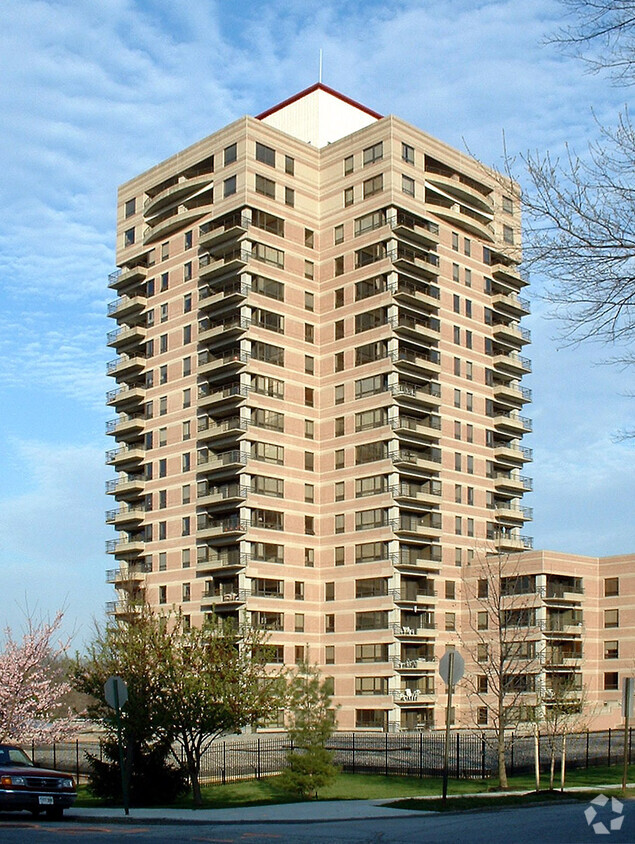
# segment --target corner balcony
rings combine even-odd
[[[529,300],[521,297],[514,293],[494,293],[492,296],[492,306],[495,311],[508,314],[513,317],[518,319],[531,313]]]
[[[171,211],[164,214],[157,215],[158,219],[146,227],[143,232],[143,245],[148,245],[164,238],[174,231],[181,228],[185,228],[193,223],[209,212],[211,205],[211,200],[207,207],[199,205],[190,209],[181,205]]]
[[[247,215],[238,212],[229,218],[226,218],[220,221],[209,221],[202,224],[199,228],[199,248],[205,248],[214,249],[227,242],[238,239],[246,235],[251,222]]]
[[[432,447],[421,451],[408,449],[401,449],[389,455],[394,465],[398,468],[402,467],[412,470],[412,469],[435,473],[440,472],[441,462],[441,449]]]
[[[519,385],[507,382],[498,382],[493,384],[493,394],[496,401],[513,405],[526,403],[531,401],[532,394],[530,389]]]
[[[147,198],[144,203],[143,210],[143,215],[147,219],[158,213],[162,207],[168,206],[186,198],[190,198],[213,185],[213,179],[210,173],[189,178],[181,176],[176,184],[170,185],[152,196]]]
[[[532,419],[522,416],[513,411],[506,413],[500,412],[491,417],[492,424],[496,430],[510,433],[516,436],[521,436],[532,431]]]
[[[222,591],[217,589],[203,592],[203,601],[206,605],[209,604],[217,608],[224,608],[234,607],[240,604],[244,604],[249,596],[250,591],[246,589],[239,589],[232,591]]]
[[[452,226],[469,233],[489,243],[494,243],[494,234],[492,230],[490,216],[485,213],[478,212],[467,206],[460,203],[453,198],[449,198],[426,181],[425,201],[428,205],[428,211],[439,217]]]
[[[391,352],[389,355],[396,370],[424,377],[434,377],[440,374],[441,370],[440,357],[440,353],[435,349],[420,349],[416,350],[412,349],[399,348],[398,352]]]
[[[218,388],[214,388],[207,382],[199,385],[198,392],[198,404],[199,408],[209,408],[218,411],[222,408],[237,406],[243,403],[247,397],[250,389],[246,386],[238,384],[233,384]]]
[[[442,550],[440,544],[428,544],[428,547],[422,547],[417,549],[418,553],[416,558],[407,555],[398,554],[394,555],[393,563],[395,568],[419,571],[430,571],[437,572],[442,561]]]
[[[528,281],[522,277],[518,268],[516,265],[508,265],[501,262],[490,264],[489,270],[490,274],[496,279],[514,288],[522,287],[527,285]]]
[[[145,490],[145,480],[142,474],[133,474],[122,477],[106,481],[106,493],[114,495],[115,497],[125,499],[138,497]]]
[[[508,533],[494,533],[488,532],[487,539],[492,542],[497,552],[505,552],[514,553],[529,550],[533,547],[533,541],[531,537]]]
[[[106,574],[106,582],[114,584],[116,588],[124,588],[124,584],[137,584],[145,579],[145,575],[152,570],[151,563],[145,562],[125,565],[115,569],[108,570]]]
[[[118,470],[125,470],[125,467],[134,467],[143,462],[146,456],[146,449],[141,445],[132,446],[124,445],[106,452],[106,464],[112,466]]]
[[[129,537],[121,539],[106,540],[106,553],[118,556],[136,556],[144,552],[146,545],[143,539],[136,537]]]
[[[405,658],[401,659],[395,656],[392,660],[395,669],[401,673],[417,672],[427,668],[429,670],[434,668],[437,659],[432,652],[426,656],[409,659]]]
[[[137,295],[133,296],[122,296],[108,304],[107,311],[108,316],[117,320],[139,314],[146,308],[147,300],[145,295]]]
[[[546,636],[561,635],[581,637],[584,629],[584,624],[582,618],[577,618],[570,615],[557,616],[553,615],[548,615],[544,627],[544,632]]]
[[[396,268],[416,277],[421,277],[436,280],[439,274],[439,256],[435,253],[409,247],[399,242],[397,249],[388,251],[387,256]]]
[[[440,305],[440,292],[438,287],[430,285],[423,281],[416,281],[399,275],[395,285],[389,287],[395,299],[398,302],[411,307],[415,306],[431,312],[438,312]]]
[[[247,429],[247,424],[246,420],[242,420],[237,416],[216,420],[208,416],[199,416],[197,424],[197,439],[201,442],[213,442],[217,444],[222,441],[231,442],[237,440]]]
[[[241,554],[237,551],[229,554],[218,554],[217,551],[206,546],[199,546],[198,549],[199,554],[196,566],[198,573],[206,574],[216,571],[229,572],[233,572],[245,567],[248,561],[246,554]]]
[[[436,703],[434,687],[434,682],[432,682],[422,689],[407,687],[402,689],[392,690],[391,694],[396,703],[401,706],[405,705],[424,704],[428,706],[432,703]]]
[[[489,217],[493,216],[494,211],[492,193],[485,194],[477,189],[474,183],[457,173],[447,173],[433,167],[426,167],[424,175],[426,181],[462,203],[480,211]]]
[[[143,610],[143,604],[123,600],[121,601],[112,601],[106,603],[106,613],[122,620],[130,619],[141,614]]]
[[[251,291],[250,285],[242,282],[240,279],[234,279],[216,287],[204,286],[199,289],[199,298],[198,307],[201,312],[223,308],[235,307],[243,303]]]
[[[517,495],[521,495],[532,490],[533,486],[530,478],[524,476],[516,475],[510,472],[494,472],[493,476],[494,486],[496,490],[504,491],[513,493]]]
[[[107,421],[106,426],[106,434],[115,436],[118,439],[124,439],[128,438],[133,439],[143,432],[145,425],[145,415],[142,413],[134,413],[132,414],[120,414],[117,418]]]
[[[143,369],[146,364],[146,355],[140,351],[131,355],[124,354],[119,357],[112,360],[107,363],[106,371],[107,375],[119,378],[132,375],[136,375]]]
[[[228,342],[233,339],[238,339],[250,326],[250,321],[247,317],[242,317],[237,313],[225,319],[217,321],[213,321],[206,317],[199,321],[199,333],[198,338],[200,343],[210,342],[221,338],[223,343]]]
[[[432,506],[439,506],[440,500],[442,493],[442,485],[440,481],[432,480],[425,484],[418,484],[403,482],[390,488],[389,490],[395,500],[409,505]]]
[[[131,505],[130,506],[111,509],[106,512],[106,523],[119,527],[125,525],[137,525],[144,521],[146,514],[145,507]]]
[[[214,519],[206,516],[206,514],[199,514],[196,533],[197,539],[213,540],[218,539],[224,540],[228,538],[237,538],[249,529],[249,521],[240,519],[236,516],[223,519]]]
[[[407,382],[401,382],[390,387],[390,391],[398,404],[415,407],[421,407],[438,409],[441,403],[441,388],[439,382],[433,381],[426,384],[419,384]]]
[[[411,214],[402,210],[398,210],[396,215],[389,217],[387,221],[390,227],[394,232],[397,237],[403,237],[410,241],[417,242],[419,245],[436,249],[440,241],[439,227],[437,223]]]
[[[247,497],[250,491],[248,487],[240,484],[229,484],[223,487],[213,487],[204,494],[197,497],[197,505],[212,509],[216,508],[232,506],[239,506]]]
[[[418,586],[417,591],[405,588],[388,590],[390,595],[391,593],[395,604],[399,605],[403,604],[410,605],[412,604],[417,605],[433,604],[437,596],[437,592],[432,583],[422,586]]]
[[[132,326],[122,326],[112,331],[107,334],[107,346],[117,349],[133,345],[138,345],[145,341],[147,330],[145,325],[136,325]],[[134,356],[135,352],[131,352],[131,356]]]
[[[391,318],[389,322],[392,327],[395,334],[418,343],[428,343],[437,344],[440,338],[440,322],[437,317],[427,316],[415,316],[401,312],[396,318]]]
[[[399,520],[393,524],[393,530],[396,534],[419,537],[424,537],[436,539],[440,538],[442,533],[442,518],[440,513],[436,512],[432,512],[422,516],[416,516],[401,514]]]
[[[436,628],[434,621],[430,619],[425,619],[421,618],[417,624],[407,625],[403,625],[396,623],[392,623],[391,626],[395,637],[399,639],[411,639],[422,636],[425,637],[430,637]]]
[[[244,270],[251,258],[251,252],[246,249],[237,248],[218,255],[204,255],[199,258],[199,279],[208,281],[228,275],[238,273]]]
[[[526,328],[515,323],[499,322],[492,325],[492,334],[495,341],[515,346],[523,345],[531,342],[531,332]]]
[[[124,384],[119,387],[110,391],[106,395],[106,403],[110,406],[117,408],[133,407],[143,402],[145,398],[146,391],[144,386],[132,386]]]
[[[411,438],[431,439],[435,441],[439,440],[441,429],[441,419],[439,415],[433,414],[426,414],[418,417],[412,417],[400,415],[399,417],[390,421],[390,427],[399,435]]]
[[[199,453],[197,461],[197,471],[199,474],[212,475],[231,475],[237,473],[247,464],[248,458],[248,453],[237,450],[232,450],[218,454],[214,453],[204,454]]]
[[[533,458],[532,449],[509,442],[502,442],[496,443],[492,446],[493,456],[495,461],[500,462],[515,463],[513,464],[530,462]]]
[[[198,374],[202,376],[206,376],[210,377],[214,375],[225,377],[240,371],[248,362],[250,358],[250,354],[237,348],[233,348],[218,354],[214,354],[208,350],[201,351],[198,356]]]
[[[533,520],[533,512],[531,508],[522,506],[508,502],[498,502],[494,508],[494,515],[498,518],[522,522]]]
[[[507,354],[497,354],[493,356],[492,361],[495,369],[501,371],[509,373],[514,377],[518,377],[531,372],[531,362],[530,360],[515,353],[509,353]]]
[[[146,279],[148,272],[148,266],[137,265],[129,268],[118,269],[108,275],[108,287],[117,290],[126,287],[134,282],[140,283]]]

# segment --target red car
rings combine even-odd
[[[74,781],[70,775],[49,769],[39,768],[33,763],[23,750],[14,745],[0,744],[0,812],[26,810],[37,816],[44,811],[49,819],[60,819],[65,809],[73,804],[77,796]]]

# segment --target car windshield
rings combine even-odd
[[[21,749],[12,747],[4,747],[0,746],[0,765],[13,765],[33,767],[33,764],[29,758]]]

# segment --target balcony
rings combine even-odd
[[[238,212],[229,218],[226,218],[220,221],[210,221],[203,224],[199,227],[199,247],[213,249],[226,242],[240,238],[246,234],[250,225],[250,218],[245,214]]]
[[[248,589],[238,589],[231,591],[221,591],[219,588],[211,591],[205,591],[203,595],[203,600],[206,604],[210,604],[218,608],[228,604],[232,606],[245,603],[250,593]]]
[[[142,474],[133,474],[122,477],[106,481],[106,493],[114,495],[118,498],[124,498],[136,497],[144,491],[145,485],[145,480]]]
[[[442,531],[442,518],[440,513],[436,512],[432,512],[422,516],[411,516],[402,513],[399,520],[393,526],[393,531],[397,534],[402,534],[434,538],[440,538]]]
[[[245,317],[241,317],[238,313],[219,321],[213,321],[206,317],[199,321],[199,342],[207,342],[220,338],[224,343],[241,336],[250,326],[250,320]]]
[[[145,541],[139,537],[127,537],[122,539],[106,540],[106,553],[119,556],[138,555],[145,551]]]
[[[531,432],[533,427],[531,419],[520,415],[513,411],[512,412],[504,413],[501,412],[491,417],[494,428],[503,432],[508,432],[517,436],[521,436],[526,433]]]
[[[202,255],[199,261],[199,279],[211,280],[242,271],[251,259],[251,252],[246,249],[237,248],[219,255]]]
[[[397,402],[417,406],[432,406],[437,410],[441,402],[441,388],[438,382],[433,381],[426,384],[420,384],[405,382],[401,382],[390,387],[391,392]]]
[[[199,310],[203,312],[220,308],[226,308],[238,306],[245,300],[251,290],[250,285],[243,282],[239,279],[234,279],[217,287],[211,287],[207,285],[199,289]]]
[[[227,507],[230,506],[237,506],[246,499],[249,493],[249,487],[237,484],[229,484],[223,487],[213,487],[204,494],[197,497],[197,505],[204,506],[210,508],[221,506]]]
[[[581,636],[583,631],[584,625],[582,619],[569,616],[560,617],[548,615],[544,628],[545,635],[558,634]]]
[[[423,316],[416,317],[412,315],[400,312],[397,317],[390,320],[390,324],[397,335],[418,343],[428,343],[437,344],[440,338],[440,322],[437,317]]]
[[[138,445],[129,446],[127,445],[106,451],[106,464],[114,467],[118,470],[123,470],[127,466],[132,466],[137,465],[145,459],[146,455],[146,451],[144,446]]]
[[[399,554],[395,555],[394,566],[399,568],[438,572],[442,559],[442,550],[440,545],[436,544],[431,544],[426,548],[417,549],[419,552],[417,558],[412,558],[410,555],[406,556]]]
[[[143,609],[143,604],[130,602],[131,601],[112,601],[106,603],[106,613],[117,617],[123,619],[131,618],[140,614]]]
[[[497,322],[492,327],[492,333],[495,341],[512,345],[523,345],[531,342],[531,332],[527,329],[515,323]]]
[[[434,253],[412,248],[400,243],[399,242],[397,249],[388,251],[387,256],[396,268],[413,275],[436,280],[439,274],[439,257]]]
[[[238,449],[220,453],[199,453],[197,460],[197,470],[199,473],[212,474],[233,474],[237,472],[247,464],[248,458],[248,453],[239,451]]]
[[[522,277],[518,268],[516,265],[508,265],[499,261],[490,265],[489,272],[494,278],[501,281],[506,284],[515,288],[528,285],[528,281]]]
[[[497,534],[488,533],[487,539],[493,543],[498,552],[505,552],[514,553],[529,550],[533,547],[533,541],[530,537],[509,533],[495,533]]]
[[[145,425],[145,415],[142,413],[134,414],[120,414],[117,418],[107,421],[106,426],[106,434],[115,436],[118,439],[136,439],[139,434],[143,432]]]
[[[233,348],[218,354],[214,354],[207,350],[200,352],[198,358],[198,374],[202,376],[226,376],[240,371],[248,361],[251,356],[245,351],[239,349]]]
[[[434,683],[432,681],[425,689],[421,690],[416,688],[412,689],[408,687],[404,689],[394,690],[391,693],[395,702],[400,705],[407,704],[429,704],[435,701]]]
[[[237,416],[219,420],[218,421],[208,416],[198,416],[197,433],[197,439],[202,442],[208,442],[231,441],[235,440],[243,434],[247,428],[247,422],[241,419]]]
[[[389,217],[387,221],[390,227],[398,237],[403,237],[410,241],[418,242],[420,245],[429,247],[435,250],[440,240],[439,227],[437,223],[413,215],[402,210],[398,210],[396,215]]]
[[[499,382],[493,384],[493,392],[495,400],[502,403],[506,402],[515,405],[530,402],[532,397],[531,389],[515,384],[507,382]]]
[[[220,570],[236,570],[244,567],[247,563],[247,555],[241,554],[237,552],[230,554],[217,554],[210,548],[199,546],[199,555],[202,549],[205,553],[197,558],[197,572],[204,573]]]
[[[506,313],[516,318],[520,318],[527,315],[531,312],[529,300],[521,297],[514,293],[494,293],[492,296],[492,305],[495,310]]]
[[[490,217],[494,214],[493,202],[490,191],[486,194],[480,191],[471,180],[467,180],[458,173],[452,173],[426,166],[425,173],[425,180],[460,202],[479,210]]]
[[[132,564],[115,569],[108,570],[106,574],[106,582],[113,584],[118,588],[124,584],[137,583],[144,580],[146,574],[152,570],[151,564],[145,561],[142,563]]]
[[[527,521],[533,519],[533,512],[531,508],[525,507],[509,502],[498,502],[494,509],[494,513],[497,518],[518,521]]]
[[[424,636],[429,637],[432,631],[436,629],[434,621],[427,619],[425,620],[421,619],[417,625],[408,626],[395,623],[391,624],[394,635],[398,638],[411,638],[419,636]]]
[[[532,490],[532,480],[528,477],[516,475],[508,472],[495,472],[493,476],[495,490],[506,491],[520,495]]]
[[[134,296],[122,296],[107,305],[107,315],[118,320],[135,315],[140,314],[146,306],[147,302],[145,295],[138,295]]]
[[[431,414],[426,414],[419,417],[412,417],[400,415],[399,417],[390,421],[390,426],[398,435],[402,435],[408,437],[419,437],[428,439],[439,440],[441,429],[441,420],[440,416]]]
[[[404,482],[390,488],[389,490],[395,500],[399,502],[403,502],[410,505],[433,506],[438,506],[440,497],[442,493],[442,486],[440,481],[432,480],[426,484],[417,485]]]
[[[228,537],[237,537],[241,534],[245,533],[249,528],[249,522],[234,516],[223,519],[214,519],[206,516],[206,514],[199,514],[197,522],[197,539],[207,539],[207,540],[220,538],[224,540]]]
[[[176,207],[173,211],[158,215],[155,219],[156,221],[145,228],[143,234],[143,244],[146,245],[153,243],[167,236],[174,231],[180,228],[184,228],[193,223],[209,212],[211,205],[211,198],[210,203],[206,206],[197,205],[196,207],[189,209],[182,205]]]
[[[415,281],[399,275],[396,285],[389,288],[398,302],[410,306],[424,307],[427,310],[434,312],[438,311],[440,304],[440,293],[438,287],[429,285],[422,281]]]
[[[146,337],[146,326],[141,324],[132,326],[123,326],[108,333],[107,336],[107,345],[116,349],[122,348],[128,346],[142,343]]]
[[[394,465],[398,467],[404,466],[410,469],[415,468],[424,471],[438,473],[440,469],[441,459],[441,450],[438,448],[431,447],[424,450],[418,451],[407,449],[401,449],[389,455]]]
[[[524,463],[532,461],[532,449],[509,442],[502,442],[500,443],[494,443],[491,447],[493,450],[493,454],[495,461],[518,463]]]
[[[117,358],[112,360],[107,363],[106,374],[118,378],[126,375],[137,374],[142,370],[146,363],[146,357],[144,353],[138,352],[132,355],[128,355],[124,354]]]
[[[139,524],[143,521],[146,515],[145,509],[140,506],[129,506],[111,509],[106,512],[106,523],[111,524],[117,527],[125,525]]]
[[[441,373],[440,354],[436,349],[422,349],[416,350],[403,348],[399,348],[398,352],[391,352],[389,355],[396,369],[402,371],[425,377],[435,376]]]
[[[216,411],[222,407],[241,404],[248,397],[249,387],[238,384],[233,384],[218,388],[213,388],[208,382],[199,385],[198,392],[198,402],[199,408],[214,408]]]
[[[206,188],[212,186],[213,180],[210,173],[189,178],[181,176],[176,184],[170,185],[157,193],[153,196],[146,199],[144,203],[143,214],[146,219],[158,214],[161,208],[192,197]]]
[[[119,269],[109,274],[108,279],[108,287],[112,289],[118,290],[126,287],[134,282],[141,282],[146,279],[149,267],[138,265],[134,267]]]
[[[400,604],[404,603],[409,604],[430,604],[437,595],[436,588],[430,583],[424,586],[418,586],[416,591],[408,588],[394,589],[389,590],[389,594],[392,596],[395,603]]]
[[[400,659],[396,657],[392,659],[393,664],[396,670],[401,672],[412,671],[420,671],[425,668],[429,669],[434,666],[437,658],[431,653],[427,656],[409,659]]]
[[[492,360],[494,367],[498,370],[508,372],[515,377],[522,377],[522,375],[531,372],[531,360],[512,352],[508,354],[497,354],[493,356]]]
[[[124,384],[110,391],[106,395],[106,403],[110,406],[117,408],[123,408],[137,405],[144,401],[146,393],[145,386]]]
[[[438,188],[433,187],[426,181],[425,201],[428,205],[428,210],[454,227],[467,232],[489,243],[494,243],[494,236],[491,226],[490,214],[477,211],[466,205],[459,203],[455,197],[449,198]]]

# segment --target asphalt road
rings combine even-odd
[[[229,844],[275,844],[279,841],[306,844],[423,844],[456,844],[465,840],[471,844],[508,844],[515,841],[524,844],[583,844],[587,842],[635,842],[635,801],[626,801],[623,805],[624,819],[621,830],[598,835],[587,823],[584,812],[587,804],[578,803],[566,805],[482,811],[441,815],[414,815],[406,812],[397,819],[354,820],[334,822],[189,824],[171,823],[112,823],[69,821],[60,822],[34,821],[23,815],[0,815],[0,840],[5,844],[22,844],[26,841],[41,843],[71,841],[83,844],[150,842]],[[600,811],[594,820],[606,823],[607,830],[612,817],[610,806]]]

